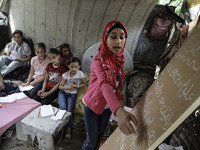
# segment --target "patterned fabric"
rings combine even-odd
[[[44,76],[45,76],[46,72],[46,70],[45,70],[47,66],[50,62],[50,60],[46,57],[44,61],[41,63],[39,61],[38,56],[36,56],[32,58],[31,61],[31,65],[32,65],[34,69],[34,73],[33,77],[34,79],[38,79]]]
[[[9,48],[5,51],[12,53],[10,54],[10,58],[13,60],[18,59],[23,59],[30,55],[31,55],[31,50],[27,43],[23,42],[22,43],[20,47],[15,41],[13,41],[9,43],[7,47]]]
[[[101,55],[101,59],[103,68],[106,72],[107,78],[109,82],[114,88],[115,90],[116,86],[116,78],[119,82],[119,80],[123,80],[125,78],[124,65],[124,56],[123,54],[125,46],[123,48],[119,54],[113,54],[109,48],[108,47],[107,42],[107,38],[109,34],[109,33],[113,28],[116,24],[120,24],[123,28],[126,35],[126,40],[124,46],[126,45],[127,37],[127,31],[124,25],[119,21],[112,21],[107,24],[103,33],[103,39],[101,44],[99,48],[99,54]],[[114,71],[118,70],[117,71],[117,72]],[[120,86],[122,86],[121,84]]]

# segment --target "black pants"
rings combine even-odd
[[[32,98],[34,99],[42,104],[42,105],[47,104],[51,104],[52,101],[58,97],[58,88],[57,90],[53,92],[53,93],[42,99],[43,98],[40,98],[37,94]],[[47,89],[46,88],[45,92],[51,91]]]
[[[40,82],[34,85],[34,88],[29,91],[28,94],[29,97],[32,98],[37,95],[38,91],[42,89],[43,82],[44,81]]]

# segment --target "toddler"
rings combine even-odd
[[[59,92],[58,98],[59,104],[59,108],[63,110],[67,110],[67,111],[72,113],[75,103],[77,91],[77,89],[82,87],[85,86],[86,82],[85,77],[82,71],[79,70],[80,68],[81,63],[79,59],[76,57],[72,57],[69,61],[68,63],[69,71],[68,71],[62,75],[62,79],[60,84],[59,87],[60,91]],[[67,128],[67,133],[66,137],[69,138],[71,137],[71,132],[72,122],[73,114],[72,116],[71,114],[70,119],[67,125],[68,129]]]

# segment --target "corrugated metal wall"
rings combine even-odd
[[[16,29],[20,29],[24,32],[25,36],[31,37],[35,43],[38,42],[44,42],[48,48],[52,47],[62,42],[66,42],[70,44],[73,53],[80,58],[89,47],[95,43],[101,41],[103,31],[105,26],[109,21],[114,20],[119,20],[123,22],[126,26],[128,30],[129,35],[126,48],[130,53],[132,57],[136,46],[138,38],[144,25],[146,20],[157,1],[155,0],[10,0],[10,11],[9,15],[10,19],[10,23],[12,31]]]

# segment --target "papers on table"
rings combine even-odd
[[[14,93],[9,96],[15,96],[16,100],[19,99],[21,99],[27,97],[27,95],[26,95],[22,92],[18,93]]]
[[[27,91],[33,89],[31,88],[35,88],[34,87],[30,85],[26,86],[23,86],[19,85],[18,86],[21,92],[22,91]]]
[[[66,112],[66,110],[64,110],[56,109],[54,112],[52,105],[44,105],[39,108],[41,108],[40,112],[40,116],[43,117],[47,117],[51,116],[51,119],[54,120],[58,120],[62,119],[64,115]]]
[[[0,98],[0,102],[3,103],[11,103],[15,101],[16,100],[15,97],[8,95],[9,96],[2,97]]]
[[[0,102],[3,103],[11,103],[15,101],[16,100],[21,99],[27,97],[23,92],[19,92],[21,93],[14,93],[10,95],[3,97],[0,98]]]
[[[41,112],[40,113],[41,117],[45,117],[53,115],[54,113],[52,105],[44,105],[42,106],[41,107]]]
[[[61,120],[63,117],[66,111],[67,110],[61,110],[59,109],[55,111],[54,115],[51,116],[51,119],[54,120]]]

